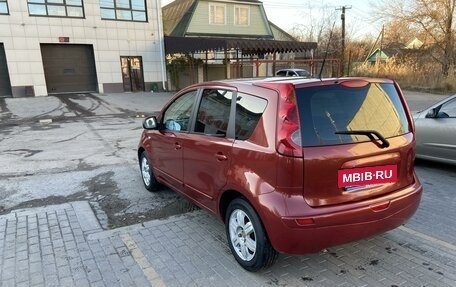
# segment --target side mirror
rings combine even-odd
[[[143,128],[146,129],[150,130],[153,129],[157,129],[158,125],[157,119],[156,116],[151,116],[147,118],[143,121]]]
[[[438,113],[439,108],[434,108],[430,110],[429,110],[425,117],[428,118],[436,118]]]

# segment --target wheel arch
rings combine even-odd
[[[261,223],[264,228],[264,220],[262,212],[261,213],[257,207],[257,206],[251,198],[236,190],[232,189],[224,192],[221,196],[219,202],[219,215],[223,222],[225,222],[226,218],[226,212],[230,203],[235,199],[238,198],[242,198],[247,201],[256,213],[260,219]]]
[[[141,145],[138,149],[137,153],[138,161],[140,160],[141,154],[145,151],[145,147],[144,149]]]
[[[224,192],[220,198],[219,203],[219,215],[223,222],[225,222],[226,216],[226,212],[230,203],[235,199],[238,198],[244,198],[252,205],[248,199],[241,193],[235,190],[228,190]]]
[[[225,229],[229,246],[232,253],[238,263],[245,269],[249,271],[254,272],[270,266],[276,261],[278,253],[272,244],[269,234],[268,229],[265,227],[264,220],[261,213],[252,201],[241,193],[235,190],[228,190],[221,195],[219,206],[219,212],[221,217],[225,223]],[[226,213],[231,203],[237,199],[242,199],[250,208],[250,212],[255,213],[251,215],[247,215],[252,222],[253,219],[251,216],[257,217],[259,230],[255,226],[255,234],[258,235],[257,239],[262,248],[258,250],[255,248],[257,253],[252,260],[252,264],[243,262],[244,258],[240,258],[231,242],[230,236],[228,231],[230,223],[226,223]],[[243,211],[245,212],[249,213],[249,211]],[[240,200],[236,203],[239,204]],[[247,208],[245,207],[241,209]]]

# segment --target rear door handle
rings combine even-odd
[[[221,153],[218,153],[215,155],[218,161],[225,161],[229,158],[227,156]]]
[[[175,150],[179,150],[183,148],[182,147],[177,141],[175,144]]]

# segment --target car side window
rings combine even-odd
[[[286,76],[286,71],[278,71],[276,75],[279,76]]]
[[[291,76],[292,77],[297,76],[295,72],[293,71],[288,71],[288,75],[286,76]]]
[[[196,122],[194,131],[198,133],[202,133],[211,135],[226,136],[230,116],[231,104],[233,93],[232,91],[217,89],[205,89],[202,94],[200,105],[197,114]]]
[[[456,118],[456,99],[454,99],[442,105],[441,109],[440,109],[438,114],[437,117],[441,118],[445,118],[447,117],[452,118]]]
[[[163,115],[163,123],[167,130],[184,131],[188,131],[189,126],[189,122],[197,94],[197,90],[194,90],[182,95],[173,102],[166,110]]]
[[[255,129],[267,105],[267,100],[254,96],[242,93],[238,93],[236,100],[235,131],[236,139],[245,140],[249,138]]]

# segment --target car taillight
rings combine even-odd
[[[279,92],[280,94],[279,101],[277,123],[277,135],[276,148],[279,153],[286,156],[298,157],[302,157],[301,131],[296,96],[294,87],[291,85],[281,85]]]
[[[414,168],[415,154],[415,150],[413,149],[409,151],[407,158],[407,179],[409,183],[413,182],[414,178]]]

